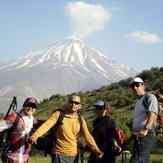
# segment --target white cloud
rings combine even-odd
[[[137,31],[135,31],[131,33],[126,36],[126,38],[128,38],[135,42],[141,43],[145,44],[156,43],[162,42],[162,39],[158,38],[156,34],[150,34],[144,31],[143,32]]]
[[[91,4],[91,5],[84,2],[70,2],[63,8],[65,8],[66,16],[70,18],[70,28],[74,36],[79,38],[83,38],[91,34],[103,29],[106,23],[108,22],[112,15],[111,14],[107,9],[105,9],[100,5],[95,5]]]

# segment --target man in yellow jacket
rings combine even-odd
[[[53,151],[52,156],[52,163],[78,163],[79,161],[79,155],[80,151],[79,147],[78,138],[80,130],[80,125],[78,119],[78,115],[77,111],[81,108],[81,98],[77,95],[73,95],[69,98],[68,103],[68,108],[69,109],[65,110],[65,115],[63,119],[62,124],[59,126],[55,135],[57,138],[57,142],[55,148],[55,154]],[[55,125],[58,119],[60,113],[61,112],[57,111],[36,131],[28,140],[30,144],[36,144],[38,138],[45,134],[49,129]],[[103,152],[100,151],[95,142],[94,139],[90,133],[89,132],[85,121],[82,117],[82,128],[81,133],[89,147],[96,155],[99,160],[103,155]]]

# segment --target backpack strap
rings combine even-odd
[[[80,133],[82,130],[82,119],[80,115],[78,113],[78,119],[80,126]]]
[[[11,135],[15,129],[16,128],[21,116],[20,115],[19,113],[16,113],[17,115],[14,123],[9,133]]]
[[[56,110],[60,112],[60,114],[57,121],[55,125],[55,130],[54,128],[53,134],[55,135],[56,132],[60,124],[61,126],[63,119],[65,115],[65,110],[59,109]],[[80,126],[80,133],[82,129],[82,119],[80,115],[78,113],[78,119]]]
[[[143,104],[146,109],[147,109],[147,104],[149,96],[149,94],[152,94],[149,92],[147,92],[144,96],[142,104]]]
[[[8,131],[8,132],[7,136],[6,141],[11,137],[13,132],[17,126],[18,122],[19,122],[20,118],[21,117],[19,113],[15,113],[17,114],[16,117],[16,118],[12,126]]]
[[[16,117],[16,118],[12,126],[8,131],[6,139],[2,146],[3,150],[3,151],[2,155],[6,157],[7,155],[7,153],[10,145],[9,141],[10,142],[9,140],[11,139],[13,131],[14,131],[18,124],[21,116],[19,113],[15,113],[17,114]]]
[[[55,135],[56,132],[59,126],[59,124],[60,126],[62,122],[65,115],[65,110],[58,109],[56,110],[60,112],[60,114],[57,121],[55,125],[55,130],[54,128],[53,134]]]

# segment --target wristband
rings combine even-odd
[[[149,132],[150,128],[147,126],[144,128],[147,129]]]

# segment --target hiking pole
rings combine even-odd
[[[83,154],[84,156],[85,144],[81,142],[80,143],[79,141],[80,154],[81,163],[84,163],[84,157]]]
[[[12,108],[14,112],[17,110],[17,101],[15,96],[14,96],[9,108],[7,113],[6,114],[5,119],[9,114],[9,113],[11,110]]]
[[[141,163],[140,148],[140,139],[138,139],[138,159],[139,163]]]

